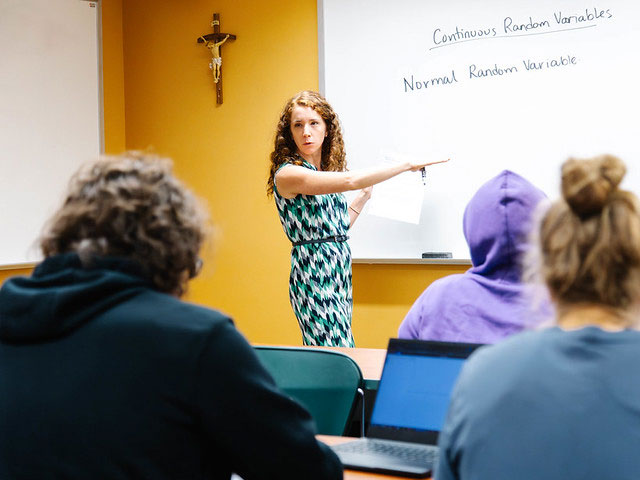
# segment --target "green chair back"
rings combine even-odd
[[[344,435],[358,398],[358,392],[362,393],[363,381],[362,371],[352,358],[341,353],[329,350],[289,347],[254,346],[255,351],[265,367],[270,372],[279,388],[306,408],[314,419],[319,433],[329,435]]]

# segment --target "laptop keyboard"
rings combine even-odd
[[[339,453],[352,453],[365,454],[386,455],[406,461],[413,464],[428,465],[433,465],[437,462],[438,454],[438,448],[433,446],[423,445],[412,445],[401,442],[369,439],[365,441],[358,441],[348,442],[332,446],[333,450]]]

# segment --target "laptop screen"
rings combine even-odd
[[[371,437],[435,444],[444,422],[452,390],[465,360],[480,345],[442,342],[391,339],[378,389],[368,434]]]

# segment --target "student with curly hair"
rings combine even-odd
[[[347,231],[354,223],[371,194],[371,186],[407,171],[418,171],[436,162],[415,163],[405,162],[390,166],[352,171],[346,169],[346,156],[339,119],[330,105],[320,94],[310,91],[302,91],[289,100],[281,113],[277,128],[266,193],[274,196],[280,219],[288,239],[292,242],[291,269],[289,288],[290,301],[302,332],[304,345],[355,346],[351,330],[352,297],[351,268],[351,254],[347,241]],[[349,206],[342,191],[361,190]]]
[[[205,217],[194,196],[172,175],[169,161],[133,153],[100,160],[82,167],[72,180],[64,203],[47,225],[40,244],[45,257],[30,277],[9,278],[0,291],[0,479],[64,478],[69,479],[229,479],[233,471],[249,479],[342,479],[342,465],[329,448],[315,439],[313,421],[304,408],[280,393],[252,349],[225,314],[179,300],[189,279],[197,274],[201,263],[198,254],[205,235]]]
[[[618,188],[627,170],[617,157],[605,155],[587,160],[569,160],[562,166],[562,197],[547,210],[537,228],[537,259],[529,261],[546,285],[555,304],[557,327],[519,334],[492,346],[479,349],[465,365],[454,389],[447,419],[440,436],[440,460],[435,479],[442,480],[488,479],[505,480],[603,478],[636,479],[640,470],[640,381],[637,370],[640,359],[640,205],[635,194]]]

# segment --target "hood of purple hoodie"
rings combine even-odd
[[[468,204],[463,217],[464,234],[470,249],[472,268],[463,274],[451,275],[432,283],[413,305],[399,329],[399,337],[479,343],[493,343],[500,339],[551,318],[552,310],[545,292],[535,291],[531,287],[521,283],[521,265],[522,255],[527,248],[527,239],[532,226],[532,215],[539,203],[546,198],[545,194],[522,177],[507,169],[481,186]]]
[[[521,274],[520,261],[526,248],[527,238],[531,229],[532,214],[540,201],[546,198],[545,194],[519,175],[509,170],[505,170],[481,186],[466,207],[463,219],[464,234],[470,251],[473,268],[468,272],[489,278],[519,283]]]

